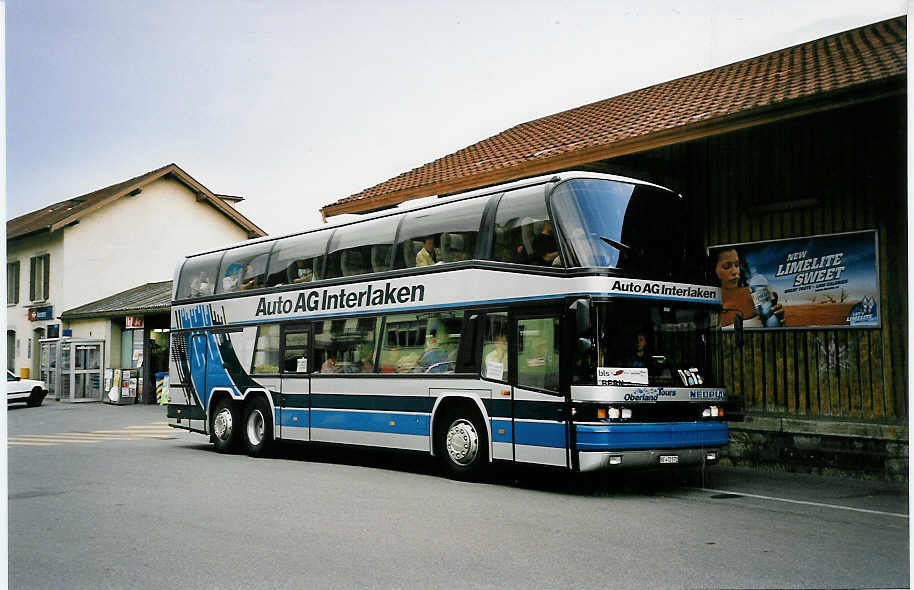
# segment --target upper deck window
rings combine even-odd
[[[332,237],[326,264],[325,278],[346,277],[375,272],[382,272],[390,269],[391,261],[392,245],[400,216],[392,216],[339,228]]]
[[[613,267],[658,278],[672,278],[681,273],[685,242],[686,218],[681,199],[670,191],[656,187],[599,179],[576,179],[560,184],[551,197],[552,210],[571,251],[569,266],[594,267]]]
[[[177,299],[195,298],[213,295],[222,257],[224,252],[220,251],[204,255],[192,257],[187,259],[181,271],[177,293]]]
[[[263,287],[266,275],[269,255],[274,242],[270,241],[257,243],[226,251],[222,261],[216,284],[215,293],[226,293]]]
[[[270,287],[279,285],[303,283],[321,279],[321,269],[322,259],[330,233],[329,231],[320,231],[281,239],[276,244],[271,255],[266,286]]]
[[[547,266],[561,266],[555,234],[547,212],[544,185],[539,185],[507,192],[501,199],[496,214],[492,260]]]
[[[408,214],[401,227],[399,239],[394,255],[396,268],[409,268],[434,264],[440,262],[451,262],[474,259],[481,217],[488,198],[484,197],[420,210]]]

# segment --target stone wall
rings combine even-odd
[[[788,417],[747,415],[744,422],[730,423],[730,443],[721,461],[734,465],[813,474],[847,476],[903,483],[908,482],[908,432],[906,426],[900,425],[811,420]]]

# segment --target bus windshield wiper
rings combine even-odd
[[[602,240],[611,246],[623,252],[628,252],[632,251],[632,247],[612,239],[604,236],[600,236],[601,241]]]

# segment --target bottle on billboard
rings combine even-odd
[[[781,322],[773,312],[773,299],[767,278],[753,269],[751,269],[751,275],[748,283],[752,299],[759,317],[763,326],[768,327],[781,327]]]

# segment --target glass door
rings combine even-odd
[[[311,328],[309,324],[294,324],[281,327],[281,384],[279,434],[282,439],[310,440],[310,377],[311,365],[310,350]]]
[[[568,466],[568,432],[565,414],[566,398],[561,392],[560,365],[561,338],[560,320],[557,316],[516,315],[512,320],[514,338],[513,347],[512,393],[514,441],[514,456],[516,461],[559,466]]]

